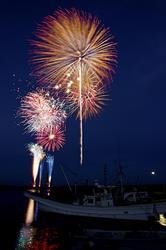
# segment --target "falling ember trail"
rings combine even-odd
[[[83,160],[83,124],[82,109],[82,58],[80,55],[79,60],[79,98],[80,114],[80,163],[82,166]]]

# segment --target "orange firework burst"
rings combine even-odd
[[[82,95],[83,89],[88,83],[88,88],[90,91],[89,85],[94,85],[95,81],[97,84],[96,88],[100,89],[100,84],[104,78],[109,76],[114,70],[114,64],[116,64],[116,51],[115,44],[108,28],[104,28],[96,17],[92,17],[92,15],[86,13],[75,9],[63,10],[56,11],[54,16],[48,16],[39,27],[36,33],[37,40],[32,41],[33,48],[33,61],[36,66],[34,72],[42,82],[48,83],[56,89],[61,88],[69,92],[68,83],[68,79],[71,75],[78,78],[78,83],[77,94],[79,97],[79,102],[77,102],[79,110],[80,122],[80,159],[81,165],[83,158],[82,154],[83,142],[83,113],[87,113],[83,110],[86,105],[83,106],[83,100]],[[94,96],[92,92],[90,96]]]
[[[36,138],[39,144],[39,145],[43,146],[43,148],[49,151],[53,151],[58,150],[62,147],[63,147],[65,140],[64,132],[62,131],[60,127],[56,126],[48,133],[47,130],[45,133],[44,131],[40,133],[37,134]]]
[[[93,17],[89,14],[73,9],[69,10],[62,10],[56,11],[54,16],[48,16],[39,27],[36,33],[37,40],[31,42],[34,47],[33,52],[33,60],[36,65],[35,73],[38,75],[41,81],[52,83],[54,85],[58,82],[66,83],[66,77],[74,71],[79,72],[80,62],[81,60],[82,67],[89,70],[95,74],[97,78],[103,78],[107,76],[110,71],[114,72],[113,66],[116,62],[116,51],[115,44],[108,28],[104,28],[96,17]]]

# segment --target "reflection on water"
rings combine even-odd
[[[33,222],[34,218],[34,213],[35,205],[35,201],[31,199],[29,199],[29,201],[26,214],[25,223],[27,225],[29,225]]]
[[[54,250],[85,249],[83,250],[92,249],[101,249],[105,250],[116,249],[121,250],[125,246],[129,246],[133,244],[133,237],[135,237],[135,244],[133,248],[127,248],[130,249],[147,249],[156,250],[156,249],[165,249],[165,244],[163,248],[162,247],[162,242],[157,241],[156,245],[154,245],[154,241],[148,241],[148,248],[143,248],[145,242],[147,245],[147,241],[146,234],[149,238],[148,230],[147,233],[143,232],[142,234],[144,238],[140,242],[140,234],[139,230],[134,230],[130,232],[131,241],[126,242],[120,239],[129,239],[129,233],[125,235],[125,231],[119,232],[117,241],[117,232],[115,229],[115,236],[112,231],[105,231],[89,230],[86,228],[86,224],[82,224],[79,227],[77,220],[70,222],[69,227],[62,225],[65,220],[61,221],[59,226],[57,217],[54,223],[48,223],[46,214],[41,214],[42,216],[39,218],[37,217],[41,215],[38,213],[38,203],[29,198],[27,206],[25,210],[25,220],[20,229],[17,235],[15,250]],[[166,219],[163,214],[160,214],[159,223],[164,226],[166,226]],[[154,238],[158,240],[160,235],[151,233],[152,240]],[[47,195],[50,195],[50,190],[48,188]],[[163,234],[164,239],[166,239],[166,234]],[[94,243],[98,248],[93,247]],[[134,248],[138,245],[139,248]],[[75,222],[77,226],[75,229]],[[50,221],[52,222],[52,216]]]
[[[20,230],[18,237],[17,243],[16,250],[29,249],[31,249],[32,246],[35,233],[35,229],[33,227],[29,226],[25,226],[27,225],[23,226]]]
[[[29,200],[27,207],[25,219],[25,223],[22,226],[18,234],[15,250],[32,250],[30,249],[39,250],[45,250],[62,249],[63,245],[61,241],[59,232],[54,228],[40,227],[34,226],[33,223],[37,218],[38,212],[38,205],[34,200],[30,199]]]
[[[18,237],[17,244],[15,249],[18,250],[24,250],[22,249],[29,250],[33,249],[36,250],[54,250],[52,249],[58,250],[62,249],[63,244],[60,241],[59,234],[52,228],[44,228],[38,229],[34,227],[24,225],[21,229]]]

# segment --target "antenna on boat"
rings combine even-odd
[[[123,170],[123,166],[119,160],[115,160],[116,167],[117,171],[117,175],[115,176],[117,176],[120,190],[120,194],[123,198],[124,190],[124,179],[125,175]]]
[[[107,164],[105,164],[104,167],[104,186],[107,186],[107,173],[108,167],[107,169]]]
[[[64,176],[70,191],[72,192],[72,188],[71,187],[68,179],[66,174],[65,173],[64,169],[61,163],[60,166],[60,167]]]
[[[118,173],[120,184],[120,190],[122,197],[124,193],[123,176],[124,177],[123,167],[119,161],[118,164]]]

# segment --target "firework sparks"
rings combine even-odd
[[[65,140],[64,132],[63,131],[60,127],[57,126],[52,129],[51,130],[49,133],[44,131],[36,135],[36,138],[39,144],[43,146],[43,148],[49,151],[53,151],[58,150],[62,147],[63,147]]]
[[[83,72],[82,77],[82,82],[84,83],[82,87],[82,119],[87,119],[88,117],[92,117],[97,115],[102,109],[102,108],[107,100],[108,102],[108,94],[106,94],[106,88],[102,83],[102,82],[97,79],[94,74],[90,73],[88,70]],[[78,84],[79,78],[77,74],[73,74],[69,76],[68,77],[68,82],[66,94],[66,97],[68,101],[70,108],[70,112],[72,113],[76,112],[78,118],[80,115],[80,108],[79,110],[80,104],[79,106],[80,98],[79,86]]]
[[[36,65],[35,73],[39,76],[41,81],[52,83],[54,85],[58,82],[66,83],[66,77],[70,75],[74,71],[79,72],[80,66],[80,60],[82,64],[82,67],[89,70],[94,73],[97,77],[102,78],[106,77],[110,71],[115,71],[113,66],[116,62],[116,51],[115,44],[108,28],[104,28],[96,17],[93,17],[89,14],[73,9],[69,10],[64,10],[56,11],[54,16],[50,16],[46,17],[43,23],[39,27],[36,33],[38,40],[31,42],[34,47],[33,52],[33,60]]]
[[[43,172],[44,164],[43,160],[40,161],[39,172],[39,185],[38,183],[39,189],[41,187],[42,177]]]
[[[32,144],[34,143],[28,145],[29,152],[30,151],[32,153],[33,157],[32,171],[33,181],[33,187],[37,186],[36,185],[36,180],[38,173],[40,162],[43,158],[44,158],[45,154],[43,151],[43,150],[42,146],[37,145],[39,144]]]
[[[36,65],[34,73],[38,76],[40,81],[47,83],[48,82],[57,89],[62,88],[69,92],[68,83],[68,78],[72,74],[77,74],[79,79],[78,83],[79,87],[78,90],[79,100],[78,104],[79,108],[80,124],[80,161],[82,165],[83,130],[83,126],[82,122],[83,118],[83,111],[82,90],[87,81],[83,81],[86,78],[84,72],[91,72],[87,75],[93,75],[97,81],[102,81],[103,78],[108,77],[112,71],[114,73],[114,64],[116,64],[116,51],[115,44],[109,30],[103,27],[100,22],[96,17],[93,17],[89,14],[73,9],[69,10],[60,10],[56,12],[54,16],[48,16],[39,27],[36,33],[37,40],[31,43],[34,47],[33,54],[33,61]],[[92,80],[91,84],[95,83]]]
[[[93,85],[92,85],[87,88],[84,88],[82,91],[82,115],[83,119],[87,119],[88,117],[92,117],[97,116],[100,111],[101,113],[102,108],[105,104],[106,101],[108,101],[108,96],[103,86],[97,87],[99,86]],[[68,95],[69,102],[73,113],[76,112],[77,116],[78,118],[79,116],[79,111],[80,113],[79,106],[79,96],[78,92],[73,89]]]
[[[51,185],[52,174],[54,162],[54,156],[50,154],[49,153],[46,157],[47,166],[48,172],[48,187],[52,186]]]
[[[58,98],[56,100],[52,97],[51,97],[49,93],[42,90],[38,90],[35,92],[29,92],[26,96],[22,98],[21,103],[21,107],[19,113],[20,115],[23,119],[23,124],[25,124],[26,128],[27,131],[31,133],[35,133],[43,131],[50,131],[53,127],[58,125],[59,126],[63,125],[65,120],[67,117],[66,110],[65,112],[64,106],[65,106],[64,102],[60,102]]]

